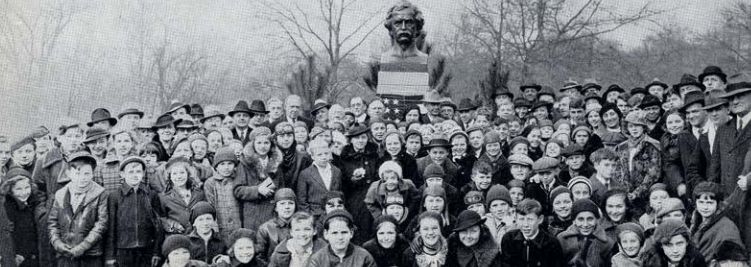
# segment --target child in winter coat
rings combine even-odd
[[[696,209],[693,216],[690,230],[692,239],[703,256],[706,262],[711,262],[712,257],[723,241],[730,241],[742,244],[740,233],[735,223],[727,217],[730,211],[725,203],[722,190],[718,184],[710,182],[701,182],[693,189],[694,201],[696,204]]]
[[[271,257],[277,245],[290,237],[289,221],[296,210],[296,197],[294,191],[288,188],[282,188],[275,192],[274,201],[275,209],[274,211],[276,215],[275,218],[268,220],[259,227],[257,235],[257,243],[256,251],[260,260],[267,261]]]
[[[58,255],[57,262],[59,266],[102,266],[104,247],[102,241],[105,235],[108,221],[107,204],[107,194],[104,188],[93,181],[93,172],[96,166],[96,160],[87,152],[74,152],[69,157],[69,167],[70,183],[56,192],[54,202],[49,214],[49,226],[50,240]]]
[[[632,222],[628,222],[617,226],[617,245],[619,249],[619,252],[611,258],[611,263],[612,267],[641,267],[640,252],[644,243],[644,229],[639,225]]]
[[[267,263],[259,258],[255,248],[257,243],[256,238],[256,233],[249,229],[240,228],[234,231],[231,235],[228,243],[229,247],[230,262],[218,262],[211,266],[218,267],[265,267]]]
[[[516,228],[515,212],[511,212],[512,207],[511,204],[511,198],[508,189],[502,185],[493,185],[488,192],[486,201],[488,208],[488,212],[486,216],[485,226],[487,226],[490,231],[490,233],[498,246],[501,247],[501,242],[504,235],[509,231]]]
[[[216,210],[208,202],[202,201],[196,204],[191,210],[190,217],[193,229],[187,236],[191,243],[191,259],[198,260],[208,263],[216,263],[220,261],[229,262],[229,257],[223,255],[227,250],[226,244],[219,235],[213,228],[216,223],[215,219],[216,215]]]
[[[545,231],[540,228],[544,220],[543,210],[541,205],[538,201],[531,199],[524,199],[517,207],[517,224],[518,228],[507,232],[503,237],[501,251],[501,266],[505,267],[520,266],[532,266],[555,267],[564,265],[561,245],[557,239]]]
[[[152,266],[159,262],[159,244],[163,238],[163,233],[159,219],[158,210],[160,206],[158,194],[152,190],[144,181],[144,177],[146,166],[143,160],[139,157],[132,156],[124,159],[120,162],[120,172],[123,182],[119,189],[111,192],[108,199],[109,219],[108,234],[106,252],[106,262],[108,266]]]
[[[275,248],[273,253],[270,258],[269,267],[303,267],[308,258],[314,253],[321,249],[326,247],[327,243],[323,240],[317,237],[315,229],[315,218],[310,214],[306,212],[297,212],[289,219],[290,229],[290,238],[282,242]]]
[[[376,267],[375,261],[371,255],[364,249],[354,244],[350,243],[354,233],[354,226],[352,216],[346,211],[342,210],[338,210],[326,215],[324,222],[324,236],[329,242],[327,248],[321,249],[314,253],[307,261],[305,266],[316,267],[321,267],[330,266],[332,262],[338,262],[340,266],[359,267]]]
[[[569,266],[604,266],[606,267],[610,265],[610,256],[614,246],[614,241],[609,239],[602,228],[598,223],[600,216],[600,211],[596,204],[587,198],[575,200],[572,210],[574,224],[557,236],[563,251],[563,262]]]
[[[406,202],[403,204],[407,207],[416,207],[421,195],[411,180],[403,179],[402,172],[402,168],[397,161],[385,161],[379,168],[379,174],[380,180],[372,183],[369,188],[364,200],[366,205],[370,211],[374,220],[382,215],[385,208],[385,203],[388,196],[396,194],[401,195]]]
[[[191,249],[192,245],[189,238],[180,234],[176,234],[166,238],[162,246],[162,253],[166,260],[162,267],[208,267],[209,265],[204,262],[196,260],[191,260]]]
[[[189,234],[192,230],[192,225],[190,219],[190,211],[198,202],[206,200],[203,191],[198,188],[190,174],[190,163],[187,158],[181,157],[171,158],[166,165],[167,175],[167,188],[166,192],[160,195],[161,210],[163,211],[163,217],[161,218],[162,226],[167,235],[174,234]]]
[[[217,220],[219,232],[223,239],[228,239],[230,234],[235,230],[241,228],[242,221],[241,214],[242,208],[241,204],[233,194],[238,179],[244,172],[238,170],[237,165],[237,159],[232,148],[228,147],[223,147],[218,149],[213,160],[215,171],[213,177],[208,179],[204,185],[204,190],[207,202],[214,206],[217,212]]]

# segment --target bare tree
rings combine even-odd
[[[284,85],[290,94],[294,94],[300,96],[303,100],[303,108],[306,108],[313,104],[316,99],[323,99],[329,102],[328,95],[327,96],[328,79],[331,70],[329,68],[325,68],[321,72],[316,65],[314,56],[307,56],[304,64],[301,64],[291,75],[290,80]]]
[[[706,35],[704,39],[710,43],[717,45],[722,49],[726,50],[732,53],[736,59],[744,63],[743,65],[747,66],[751,65],[751,4],[744,1],[737,1],[721,11],[722,15],[726,19],[722,26],[717,28]]]
[[[365,41],[380,25],[379,21],[380,9],[363,16],[362,4],[368,2],[359,0],[317,0],[315,1],[300,2],[294,1],[287,5],[274,1],[265,1],[263,6],[271,11],[263,13],[263,17],[270,20],[280,28],[278,37],[287,41],[302,59],[312,55],[328,68],[327,86],[326,91],[332,99],[334,98],[355,81],[348,81],[340,80],[340,67],[344,60],[354,55],[356,49],[362,45]],[[356,21],[355,25],[343,25],[352,21]],[[309,11],[312,5],[314,12]],[[304,7],[301,3],[307,3]]]

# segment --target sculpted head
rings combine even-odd
[[[422,12],[414,5],[407,1],[403,1],[389,9],[384,25],[389,30],[389,34],[393,42],[399,43],[400,45],[411,44],[415,42],[422,33],[423,35],[422,29],[424,25],[424,18]]]

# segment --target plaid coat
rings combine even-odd
[[[238,176],[235,182],[236,184],[232,194],[242,203],[242,227],[257,230],[260,225],[265,222],[274,217],[274,211],[273,194],[267,197],[259,193],[259,186],[264,180],[261,175],[259,167],[255,161],[250,160],[243,158],[240,162],[236,170]],[[272,179],[270,176],[265,179]]]
[[[649,137],[648,136],[636,145],[636,153],[633,159],[633,166],[631,169],[629,162],[631,158],[629,144],[630,140],[625,141],[614,148],[618,156],[618,160],[616,164],[616,175],[613,182],[626,186],[628,192],[632,193],[637,198],[644,198],[652,185],[660,180],[662,163],[662,156],[659,146],[659,142]]]
[[[122,183],[122,178],[120,177],[119,170],[120,160],[113,155],[103,160],[103,165],[98,165],[94,173],[94,181],[102,186],[106,189],[108,193],[112,193],[119,189]]]
[[[217,173],[212,178],[208,179],[204,185],[204,191],[207,201],[215,208],[217,215],[217,221],[219,229],[219,233],[223,240],[229,240],[229,236],[233,231],[242,227],[242,205],[238,199],[233,195],[233,191],[236,185],[237,176],[235,171],[235,175],[220,180]]]

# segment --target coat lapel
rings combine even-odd
[[[318,167],[314,165],[311,165],[311,171],[313,176],[313,180],[321,186],[322,188],[327,189],[323,180],[322,179],[318,170]],[[332,171],[332,177],[333,175],[333,169]],[[332,188],[333,186],[333,180],[332,182]]]
[[[743,144],[751,138],[751,123],[745,127],[736,137],[733,143],[731,150],[733,150],[737,148],[741,145]],[[733,126],[734,128],[736,127],[735,123],[738,120],[734,120]]]

